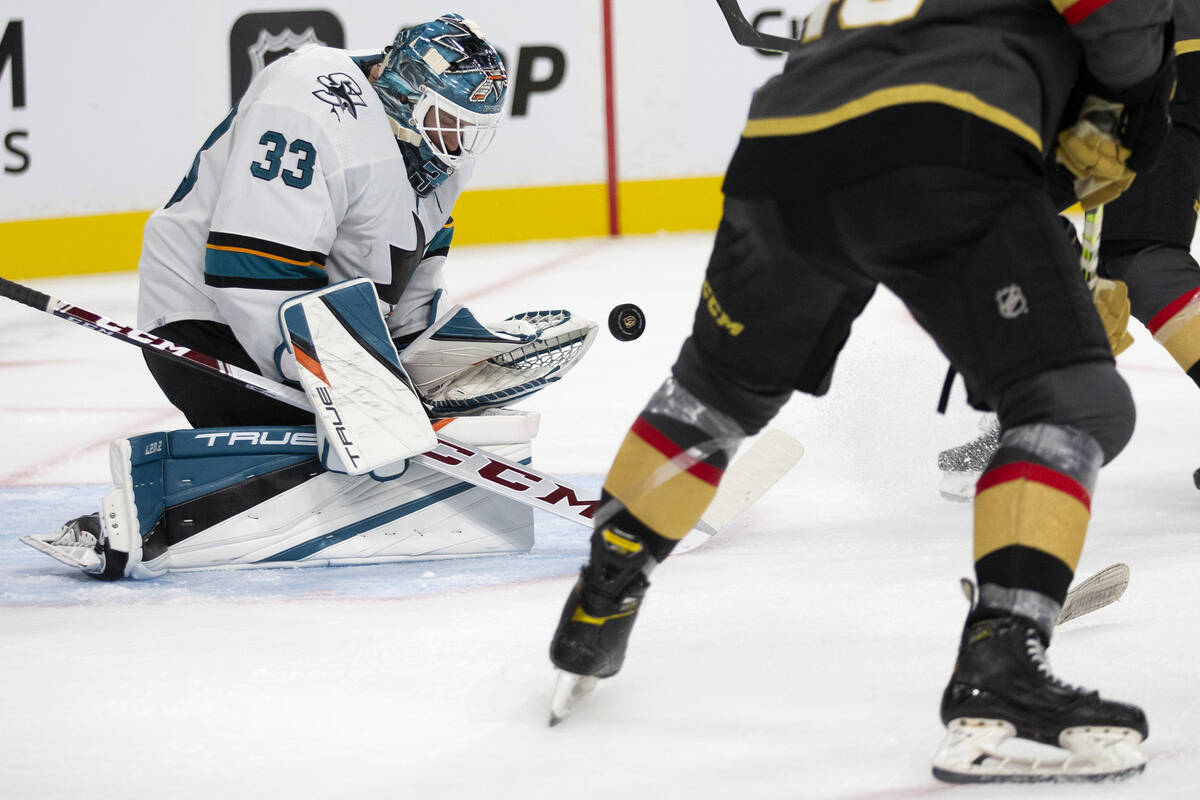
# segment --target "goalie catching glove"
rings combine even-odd
[[[403,350],[400,360],[433,415],[443,417],[477,413],[488,408],[509,405],[557,381],[577,364],[593,343],[598,331],[596,323],[576,317],[566,310],[532,311],[517,314],[501,322],[482,324],[463,305],[456,305]]]
[[[1153,75],[1136,85],[1120,91],[1113,91],[1096,87],[1084,96],[1077,120],[1071,127],[1059,133],[1056,157],[1075,177],[1075,194],[1085,211],[1115,199],[1129,187],[1138,172],[1151,166],[1156,161],[1171,127],[1168,107],[1175,88],[1176,70],[1172,36],[1167,36],[1163,61]]]

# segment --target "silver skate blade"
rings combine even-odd
[[[996,719],[958,718],[950,721],[946,735],[933,760],[933,775],[940,780],[951,783],[1015,783],[1116,781],[1135,775],[1145,769],[1146,759],[1140,748],[1142,736],[1129,728],[1092,726],[1066,728],[1059,735],[1059,748],[1016,737],[1016,729],[1010,722]]]
[[[569,717],[578,703],[593,691],[599,679],[593,676],[583,676],[561,670],[556,670],[556,681],[552,699],[549,726],[553,727]]]
[[[1120,599],[1128,586],[1130,578],[1130,568],[1125,563],[1116,563],[1103,569],[1081,582],[1074,588],[1069,591],[1056,621],[1058,625],[1106,606]]]
[[[20,541],[68,566],[85,571],[95,571],[100,560],[91,546],[66,546],[53,544],[61,535],[61,531],[50,534],[36,534],[19,537]]]

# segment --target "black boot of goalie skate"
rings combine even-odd
[[[981,621],[965,628],[955,669],[942,698],[941,717],[949,730],[933,762],[934,777],[950,782],[1094,781],[1127,777],[1143,770],[1146,761],[1139,748],[1149,731],[1144,713],[1137,706],[1105,700],[1096,692],[1068,685],[1054,676],[1050,670],[1039,631],[1032,622],[1019,616]],[[1019,741],[1004,744],[1013,738],[1061,748],[1054,756],[1022,752]]]

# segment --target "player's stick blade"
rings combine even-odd
[[[1103,569],[1080,583],[1069,591],[1056,622],[1060,625],[1067,621],[1092,612],[1119,600],[1128,586],[1130,579],[1130,568],[1125,563],[1115,563]]]

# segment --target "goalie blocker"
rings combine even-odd
[[[324,566],[458,557],[529,551],[535,541],[531,508],[413,463],[388,482],[330,471],[321,466],[314,427],[261,427],[200,429],[152,433],[114,441],[109,452],[115,489],[102,500],[100,515],[75,520],[56,533],[22,537],[22,541],[66,564],[102,579],[158,577],[168,571],[285,566]],[[536,414],[501,409],[474,417],[439,420],[435,425],[462,440],[528,464],[539,419]]]

